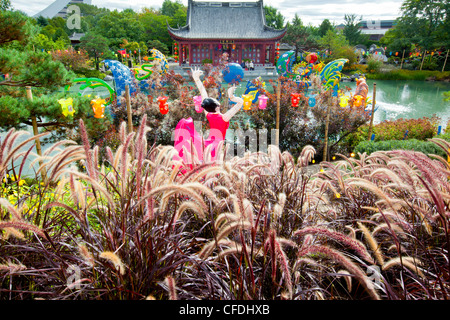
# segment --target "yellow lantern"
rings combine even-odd
[[[251,110],[252,100],[252,96],[248,94],[244,95],[242,97],[244,101],[243,104],[243,109],[246,110]]]
[[[66,117],[69,115],[72,116],[75,112],[74,108],[73,107],[73,99],[71,98],[67,98],[69,99],[59,99],[58,102],[60,103],[62,110],[63,115]]]

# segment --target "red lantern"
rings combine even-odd
[[[164,96],[162,97],[158,97],[157,100],[158,101],[161,114],[165,115],[166,114],[168,113],[168,105],[167,101],[168,97]]]
[[[292,107],[298,107],[300,99],[300,94],[298,93],[292,93],[291,96],[291,101]]]

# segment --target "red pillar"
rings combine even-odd
[[[188,51],[189,61],[189,65],[193,64],[192,63],[192,54],[191,47],[191,43],[189,43],[188,46]]]
[[[261,56],[261,62],[264,66],[265,62],[266,54],[266,43],[263,43],[262,46],[261,51],[262,49]]]

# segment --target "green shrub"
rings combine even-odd
[[[425,141],[420,141],[416,139],[410,139],[408,140],[390,140],[374,142],[372,141],[363,141],[358,144],[354,150],[355,153],[364,153],[370,154],[377,151],[404,150],[412,150],[426,154],[434,154],[442,156],[446,156],[443,150],[435,144],[431,142]]]
[[[373,56],[370,56],[367,60],[367,69],[369,73],[375,73],[379,72],[379,71],[383,65],[383,61]]]
[[[404,140],[406,131],[408,131],[406,138],[409,139],[426,140],[433,137],[437,132],[437,118],[433,117],[432,118],[425,117],[417,119],[408,119],[386,120],[374,126],[372,131],[375,135],[374,142],[389,140]],[[368,139],[368,133],[369,125],[361,126],[355,133],[349,135],[346,140],[348,145],[352,148],[356,147],[359,143]]]

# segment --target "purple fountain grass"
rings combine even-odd
[[[359,241],[344,234],[340,232],[331,230],[323,227],[305,227],[305,228],[298,230],[294,232],[293,236],[302,237],[307,234],[316,235],[320,235],[325,236],[349,247],[354,250],[359,256],[368,262],[374,264],[375,260],[371,257],[365,246]]]
[[[301,257],[312,254],[322,254],[328,257],[334,261],[338,263],[356,277],[369,294],[373,300],[380,300],[380,297],[371,284],[370,281],[361,269],[353,262],[338,251],[334,249],[325,246],[319,245],[314,245],[312,246],[304,247],[299,250],[298,256]]]

